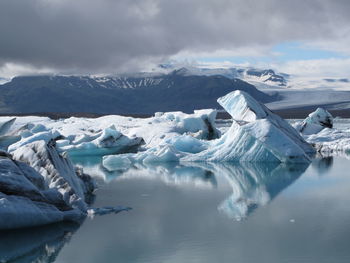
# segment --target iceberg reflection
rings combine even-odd
[[[167,163],[145,164],[137,164],[129,165],[125,167],[121,166],[118,170],[110,171],[106,169],[102,166],[100,161],[94,162],[90,162],[88,167],[89,171],[95,171],[95,175],[104,178],[105,181],[125,179],[135,179],[140,177],[155,180],[161,180],[165,183],[179,185],[190,184],[196,187],[205,187],[214,188],[218,186],[218,178],[224,178],[220,182],[228,183],[232,189],[232,194],[218,206],[218,210],[230,218],[234,219],[239,221],[246,218],[256,209],[267,204],[302,175],[310,164],[259,163],[214,163],[206,162],[184,163],[171,162]],[[87,163],[80,161],[76,162],[81,165],[86,169]]]
[[[282,191],[290,185],[301,176],[309,165],[307,164],[285,164],[263,163],[242,163],[238,165],[224,164],[216,164],[212,165],[214,174],[220,173],[222,175],[226,177],[233,190],[231,195],[219,205],[218,209],[229,217],[238,221],[246,218],[256,209],[267,204],[277,196]]]
[[[78,229],[80,225],[76,223],[63,222],[54,224],[31,228],[0,231],[0,262],[50,262],[54,262],[58,254],[63,247],[70,239],[74,232]]]
[[[122,166],[118,167],[118,169],[111,171],[102,166],[102,157],[90,157],[88,158],[72,158],[73,163],[84,168],[84,172],[94,177],[102,178],[107,183],[113,180],[139,178],[158,179],[167,184],[172,184],[176,185],[189,184],[199,187],[208,187],[212,188],[217,186],[217,181],[212,171],[206,168],[196,164],[185,165],[174,162],[147,164],[141,164],[137,163],[132,165]]]

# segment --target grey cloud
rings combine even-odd
[[[109,0],[92,1],[84,0],[2,0],[0,4],[0,63],[8,62],[29,64],[35,67],[47,67],[56,69],[61,72],[114,72],[120,70],[134,69],[146,62],[158,62],[181,51],[200,52],[214,51],[220,49],[234,49],[243,47],[268,46],[284,41],[294,41],[327,40],[341,37],[349,28],[350,1],[314,0],[247,0],[243,1],[217,0],[210,1],[196,0],[121,0],[117,1]]]

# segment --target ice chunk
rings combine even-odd
[[[350,154],[350,130],[348,126],[343,124],[342,120],[342,125],[338,126],[334,125],[334,120],[331,114],[327,111],[319,107],[317,110],[309,114],[307,118],[301,122],[295,122],[294,127],[299,130],[306,141],[314,146],[317,151],[323,155],[329,155],[333,153],[340,154]]]
[[[102,215],[114,213],[115,214],[119,213],[123,211],[129,211],[133,209],[130,207],[120,206],[112,207],[106,206],[108,207],[97,208],[93,208],[88,210],[88,215],[91,219],[92,218],[96,215]]]
[[[78,221],[86,215],[87,207],[86,201],[88,196],[94,190],[95,185],[90,177],[75,169],[69,160],[59,154],[56,149],[54,140],[47,142],[43,141],[36,141],[17,148],[13,153],[13,157],[10,155],[1,154],[0,161],[0,180],[1,184],[0,189],[0,229],[6,229],[35,226],[39,225],[52,223],[65,220]]]
[[[320,132],[313,134],[308,135],[304,134],[304,138],[317,149],[317,151],[323,154],[328,154],[335,153],[340,154],[344,153],[350,155],[350,129],[340,130],[333,128],[323,128]]]
[[[234,122],[229,130],[219,139],[212,142],[206,150],[192,155],[186,155],[181,161],[204,161],[227,162],[308,162],[309,159],[305,152],[285,133],[268,120],[266,119],[262,119],[244,125],[240,125]]]
[[[266,106],[258,102],[252,97],[247,93],[243,91],[238,90],[230,93],[223,97],[218,99],[219,104],[231,115],[234,120],[240,123],[243,122],[252,122],[257,120],[264,119],[268,120],[272,125],[281,130],[281,132],[285,133],[290,139],[307,153],[315,153],[315,151],[290,124],[279,116],[270,111]]]
[[[15,122],[16,118],[12,118],[12,119],[2,122],[0,122],[0,136],[5,135],[13,124]]]
[[[217,100],[220,105],[231,115],[234,120],[239,121],[251,122],[259,119],[263,119],[267,117],[271,113],[268,109],[258,102],[245,92],[237,90],[226,95],[221,97]]]
[[[290,124],[270,111],[263,105],[254,100],[251,96],[242,91],[235,91],[218,100],[227,111],[232,114],[234,119],[230,128],[221,138],[210,141],[199,140],[195,138],[190,138],[183,135],[164,140],[162,144],[152,147],[146,151],[135,154],[123,155],[116,157],[119,161],[123,158],[127,158],[132,162],[167,162],[171,161],[190,162],[200,162],[204,161],[219,162],[291,162],[296,163],[311,162],[307,154],[316,152]],[[107,157],[111,159],[114,157]]]
[[[319,132],[325,128],[332,128],[333,126],[333,116],[326,110],[322,108],[317,108],[317,110],[309,114],[309,116],[300,124],[299,124],[297,128],[301,133],[306,135],[315,134]]]
[[[61,135],[60,134],[59,132],[55,130],[56,131],[44,131],[36,133],[31,136],[26,137],[15,143],[9,146],[8,149],[9,152],[12,152],[21,147],[31,143],[33,142],[40,141],[48,142],[53,139],[57,138]]]
[[[142,143],[142,138],[138,137],[134,138],[130,138],[124,135],[120,132],[116,130],[114,126],[110,126],[112,127],[107,128],[95,135],[91,136],[84,134],[78,137],[70,144],[66,142],[60,142],[59,145],[61,151],[67,151],[70,156],[86,156],[103,155],[115,153],[131,152],[138,148]]]
[[[70,160],[60,155],[56,149],[54,140],[47,143],[44,141],[39,141],[25,145],[13,152],[13,158],[26,163],[32,167],[43,176],[45,181],[49,188],[53,188],[58,190],[62,194],[63,198],[67,205],[84,211],[88,208],[85,202],[85,194],[92,190],[88,189],[76,172]]]

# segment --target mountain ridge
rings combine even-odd
[[[172,72],[168,74],[140,77],[99,77],[77,76],[54,76],[50,75],[32,76],[19,76],[0,86],[0,113],[61,112],[80,113],[84,112],[100,114],[151,114],[158,111],[178,111],[191,112],[195,109],[210,108],[220,108],[215,99],[237,89],[244,90],[263,103],[275,101],[279,99],[277,94],[270,95],[256,89],[253,85],[238,79],[230,79],[224,76],[186,76]]]

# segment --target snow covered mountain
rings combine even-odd
[[[270,95],[256,89],[253,85],[238,79],[215,75],[209,76],[184,74],[180,71],[174,71],[167,74],[138,74],[130,76],[106,77],[71,76],[38,76],[16,77],[10,82],[0,85],[0,113],[37,113],[41,112],[72,113],[124,114],[152,114],[159,111],[178,111],[191,112],[195,109],[208,108],[220,108],[215,99],[235,90],[244,90],[259,101],[265,103],[278,100],[277,94]]]
[[[4,78],[0,77],[0,85],[5,83],[9,81],[9,79]]]
[[[186,66],[175,64],[160,65],[159,68],[153,71],[167,71],[174,70],[186,76],[191,76],[195,75],[200,76],[224,76],[231,79],[236,78],[240,79],[253,85],[260,91],[270,94],[278,94],[279,99],[272,102],[266,103],[269,108],[276,111],[283,111],[287,112],[286,118],[292,110],[296,116],[305,117],[307,112],[314,111],[318,107],[323,107],[343,116],[349,116],[349,113],[344,111],[350,109],[350,80],[346,77],[326,77],[304,76],[291,75],[274,71],[271,69],[260,69],[249,67],[217,67],[213,68],[200,65],[195,66],[185,65]]]
[[[195,75],[199,75],[210,76],[219,75],[224,76],[231,79],[236,78],[246,81],[252,81],[259,82],[282,87],[286,86],[289,75],[282,73],[277,74],[274,70],[270,69],[260,69],[248,67],[246,68],[241,67],[221,68],[212,68],[194,67],[190,66],[178,68],[170,65],[165,67],[165,71],[166,70],[175,70],[179,74],[188,75],[186,76]],[[161,68],[164,68],[162,65]]]

